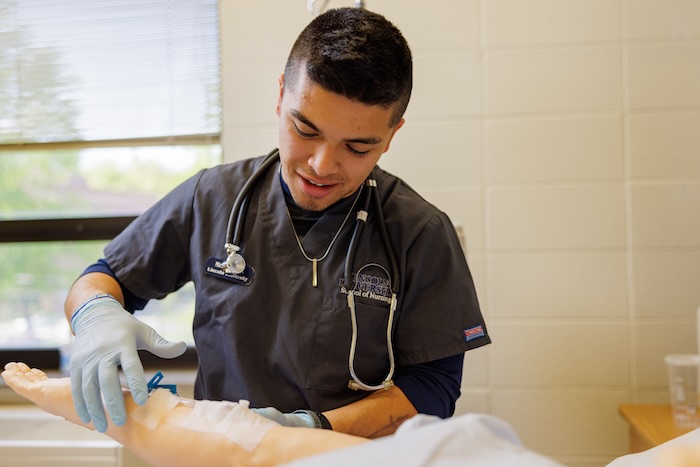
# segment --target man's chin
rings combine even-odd
[[[321,211],[326,209],[337,201],[337,200],[332,191],[323,194],[319,193],[308,193],[304,190],[300,193],[292,193],[293,200],[298,207],[310,211]],[[322,190],[317,190],[315,191],[319,192]]]
[[[308,200],[301,203],[295,201],[298,207],[308,211],[323,211],[333,203],[328,203],[321,200],[315,201],[317,200]]]

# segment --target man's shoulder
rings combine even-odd
[[[224,176],[235,176],[248,177],[252,174],[265,158],[267,156],[257,156],[219,164],[208,168],[204,170],[204,174],[211,177]]]
[[[443,214],[441,210],[427,200],[407,183],[401,178],[387,171],[377,167],[374,172],[377,179],[377,183],[382,203],[384,209],[394,210],[398,210],[403,218],[415,218],[424,219],[438,216]]]
[[[208,193],[212,190],[216,192],[223,190],[227,192],[231,190],[238,191],[252,175],[260,165],[266,156],[259,156],[220,164],[201,170],[198,182],[197,191],[201,194]]]

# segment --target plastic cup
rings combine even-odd
[[[700,355],[688,354],[672,354],[665,357],[665,361],[667,366],[670,397],[674,423],[677,426],[683,428],[695,428],[700,426],[700,417],[698,413],[698,404],[699,400],[698,385],[700,373]]]

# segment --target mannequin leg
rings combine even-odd
[[[659,451],[656,461],[656,465],[660,467],[672,466],[677,467],[696,467],[700,465],[700,446],[682,445],[669,445]]]
[[[154,430],[136,422],[130,415],[124,425],[116,426],[110,422],[106,434],[127,447],[149,464],[156,466],[227,465],[276,465],[315,454],[367,442],[365,439],[325,430],[275,426],[265,429],[262,439],[252,451],[244,449],[236,441],[236,430],[225,435],[190,429],[185,421],[191,420],[193,409],[190,404],[179,404],[163,418]],[[22,363],[8,363],[2,375],[9,387],[47,412],[60,416],[72,422],[92,429],[92,424],[82,424],[74,408],[69,378],[49,378],[42,370],[32,369]],[[150,409],[148,404],[139,407],[132,399],[128,390],[124,390],[127,414]],[[239,429],[247,435],[259,423],[252,423]],[[251,412],[245,418],[259,416]],[[263,425],[267,420],[260,417]],[[207,420],[203,419],[201,424],[206,424]]]

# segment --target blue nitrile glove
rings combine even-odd
[[[309,410],[298,410],[291,413],[284,413],[273,407],[267,407],[263,408],[252,408],[251,410],[268,419],[276,422],[283,426],[292,427],[324,428],[319,414]],[[331,429],[329,423],[326,428]]]
[[[143,368],[136,350],[146,350],[162,358],[174,358],[184,353],[187,345],[181,342],[172,343],[164,339],[153,329],[137,319],[124,309],[119,302],[107,294],[94,297],[80,307],[71,319],[71,326],[75,333],[75,337],[70,367],[72,396],[76,410],[81,420],[86,423],[92,420],[98,432],[104,432],[107,428],[107,422],[103,405],[103,400],[115,425],[122,425],[126,420],[126,412],[117,367],[121,366],[134,400],[141,406],[147,401],[148,391]]]

